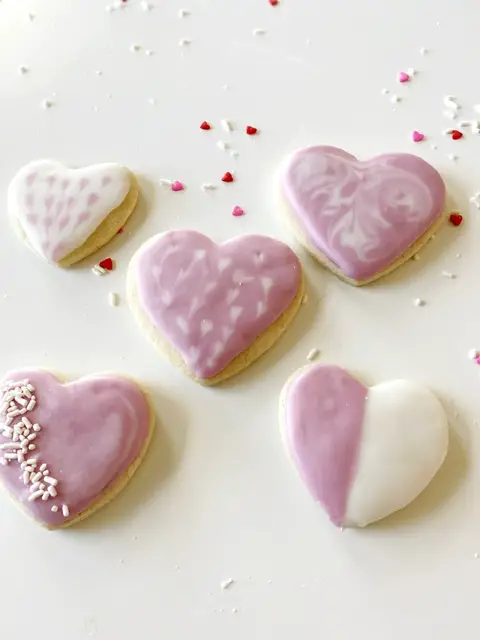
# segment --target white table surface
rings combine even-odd
[[[107,0],[3,0],[0,4],[0,199],[4,203],[0,226],[1,370],[29,365],[47,367],[74,377],[102,370],[117,370],[139,378],[154,394],[160,427],[149,454],[132,483],[111,505],[75,529],[51,533],[34,525],[0,495],[2,638],[59,640],[148,638],[230,640],[307,638],[390,640],[454,640],[478,636],[480,524],[479,406],[480,368],[467,358],[468,349],[480,346],[480,213],[468,201],[480,187],[480,135],[453,142],[441,132],[454,124],[443,116],[445,95],[457,95],[463,119],[480,118],[472,108],[480,101],[478,73],[480,8],[475,0],[335,0],[284,0],[273,9],[266,0],[151,0],[151,12],[132,0],[121,10],[106,12]],[[301,254],[308,274],[309,300],[284,339],[254,366],[219,389],[201,389],[159,358],[134,323],[124,300],[124,277],[131,254],[151,234],[174,227],[199,229],[220,241],[245,232],[263,232],[291,242],[278,215],[273,194],[275,168],[288,151],[310,143],[334,144],[364,157],[380,152],[412,151],[434,164],[445,176],[454,207],[466,216],[461,228],[445,227],[419,256],[376,285],[354,290]],[[422,381],[438,393],[450,416],[452,441],[447,461],[430,488],[408,509],[368,530],[339,532],[306,493],[285,455],[278,433],[277,400],[283,383],[314,347],[321,350],[320,362],[336,362],[362,374],[371,384],[400,376]],[[62,272],[43,263],[18,241],[9,226],[5,204],[8,182],[21,165],[41,157],[53,157],[73,166],[106,161],[123,162],[140,176],[143,202],[123,235],[80,268]],[[117,271],[97,279],[88,267],[107,254],[117,259]],[[161,187],[160,178],[182,179],[188,190],[177,195]],[[412,84],[399,86],[395,76],[410,66],[419,70]],[[230,140],[240,156],[235,160],[215,146],[218,140]],[[415,146],[410,137],[413,129],[423,130],[429,140]],[[235,171],[237,182],[222,186],[220,178],[226,170]],[[384,86],[404,98],[396,105],[380,92]],[[231,119],[237,129],[229,136],[220,127],[221,118]],[[262,134],[251,139],[242,132],[246,124],[257,125]],[[109,291],[120,293],[120,307],[108,307]],[[201,192],[203,181],[221,185],[215,193]],[[236,203],[247,210],[243,218],[231,217]],[[210,133],[199,130],[202,119],[216,125]],[[236,584],[224,591],[219,584],[231,576]],[[412,304],[417,296],[427,301],[421,309]],[[456,280],[442,277],[443,269],[457,274]],[[49,110],[40,106],[46,98],[55,102]],[[182,7],[192,12],[187,18],[177,16]]]

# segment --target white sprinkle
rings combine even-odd
[[[26,487],[29,483],[29,473],[26,471],[24,471],[23,476],[23,482]]]
[[[47,489],[48,493],[53,497],[56,497],[57,495],[57,491],[54,486],[52,486],[50,485]]]
[[[22,64],[19,68],[19,72],[22,76],[23,75],[29,72],[29,68],[23,65]]]
[[[55,486],[58,484],[58,480],[49,476],[45,477],[44,476],[44,481],[53,486]]]
[[[45,463],[44,463],[40,466],[39,471],[43,472],[47,468],[47,464]]]
[[[230,153],[231,157],[236,158],[239,156],[239,152],[236,150],[232,150]]]
[[[393,103],[397,103],[401,102],[401,98],[397,94],[393,94],[390,99],[391,102]]]
[[[22,393],[29,399],[33,396],[26,386],[23,386],[22,389]]]
[[[50,472],[47,468],[46,470],[45,470],[42,472],[44,476],[49,476]]]
[[[474,360],[478,357],[479,353],[477,349],[473,348],[469,350],[467,354],[469,359]]]
[[[464,128],[471,127],[476,121],[463,120],[458,122],[458,126],[462,128]],[[451,130],[450,133],[452,132]]]
[[[28,500],[29,501],[31,502],[34,501],[43,495],[43,491],[42,490],[39,490],[35,491],[29,495]]]
[[[233,608],[232,611],[233,614],[235,614],[239,611],[238,610],[237,608]]]
[[[201,185],[201,189],[204,191],[215,190],[216,188],[216,186],[210,183],[204,183]]]
[[[425,306],[426,303],[425,300],[419,298],[415,298],[417,299],[414,299],[414,305],[417,307]]]
[[[190,11],[186,9],[180,9],[178,13],[178,15],[180,18],[184,18],[189,16],[190,15]]]
[[[184,38],[183,38],[179,40],[179,46],[182,47],[187,46],[191,44],[191,40]]]
[[[49,109],[54,105],[53,101],[52,101],[48,99],[44,99],[41,104],[42,108],[45,109]]]
[[[154,55],[154,51],[150,49],[148,49],[145,51],[145,55],[149,57],[153,55]]]
[[[454,119],[457,117],[457,113],[454,111],[443,110],[443,116],[450,119]]]
[[[229,144],[227,142],[220,140],[216,143],[216,144],[219,149],[224,151],[228,149]]]
[[[469,200],[472,204],[475,204],[476,208],[479,209],[480,209],[480,192],[478,193],[476,193],[474,197],[473,195]],[[5,424],[7,424],[6,422]]]
[[[28,451],[29,450],[31,451],[36,449],[36,445],[32,444],[31,443],[28,447]]]
[[[445,106],[449,109],[456,111],[460,109],[461,108],[458,102],[456,97],[452,95],[448,95],[446,96],[445,96],[443,101]]]
[[[164,178],[160,179],[159,178],[159,182],[162,186],[167,187],[171,187],[172,183],[172,181],[167,179],[162,179]]]
[[[37,472],[32,479],[32,481],[33,483],[38,482],[42,479],[42,474],[41,472]]]
[[[69,515],[69,509],[68,505],[64,504],[62,506],[62,513],[65,518],[67,518]]]
[[[36,467],[37,463],[37,459],[35,458],[31,458],[27,460],[27,464],[31,465],[32,467]]]
[[[35,390],[34,386],[32,384],[28,383],[25,385],[29,391],[34,392]]]
[[[13,417],[7,415],[5,422],[5,426],[7,426],[12,423]]]
[[[232,586],[235,582],[233,578],[228,578],[220,583],[220,586],[222,590],[225,590]]]
[[[54,513],[58,512],[58,507],[57,505],[53,505],[51,509],[52,512]]]
[[[46,491],[44,491],[42,496],[42,500],[45,501],[46,501],[51,497],[49,493]]]
[[[27,406],[28,405],[28,401],[25,398],[17,396],[15,399],[16,402],[23,407]]]
[[[226,119],[222,119],[221,122],[221,127],[227,132],[231,132],[233,129],[232,123],[228,120]]]
[[[314,348],[308,353],[307,358],[307,360],[311,362],[312,361],[316,359],[320,353],[320,352],[318,349]]]
[[[252,34],[255,36],[265,35],[267,32],[265,29],[261,28],[255,28],[252,30]]]
[[[148,2],[144,1],[143,0],[140,4],[141,7],[144,12],[147,12],[152,10],[153,9],[153,5]]]
[[[18,451],[17,454],[17,460],[20,464],[24,462],[24,452],[22,451]]]
[[[29,429],[32,427],[32,423],[31,422],[26,416],[22,417],[22,421],[25,426],[28,430]]]
[[[11,411],[10,410],[7,414],[7,417],[13,418],[19,415],[20,415],[20,411],[16,409]]]
[[[27,407],[27,411],[32,411],[36,404],[36,399],[34,395],[30,400],[30,401]]]
[[[390,91],[389,90],[388,88],[382,88],[381,90],[381,94],[384,95],[388,95]]]
[[[27,440],[30,441],[34,441],[32,440],[36,439],[37,435],[36,433],[31,433],[33,434],[28,435]]]
[[[29,11],[28,16],[29,20],[32,21],[35,19],[35,14],[34,14],[30,12]]]
[[[458,155],[454,154],[449,154],[448,159],[454,162],[458,160]]]
[[[4,458],[7,460],[17,460],[17,454],[15,453],[4,453]]]
[[[37,432],[41,431],[41,427],[37,424],[35,424],[33,425],[33,429],[36,433]]]
[[[419,72],[414,68],[407,68],[407,72],[410,76],[414,76]]]
[[[430,51],[427,48],[423,47],[420,48],[420,53],[423,57],[425,55]]]
[[[105,269],[99,265],[95,265],[92,269],[92,271],[95,275],[100,276],[101,276],[105,275],[106,271],[106,269]]]
[[[157,103],[156,102],[155,98],[149,98],[148,101],[151,106],[153,106]]]
[[[442,131],[443,135],[450,135],[455,130],[451,128],[449,128]],[[458,124],[461,126],[461,123]]]
[[[443,277],[450,279],[455,279],[456,277],[456,275],[448,271],[444,270],[443,269],[441,273]]]
[[[11,442],[12,443],[5,443],[1,445],[0,446],[0,450],[14,450],[23,448],[21,447],[23,446],[19,443],[15,443]]]
[[[131,44],[130,47],[130,51],[133,52],[139,52],[141,50],[141,46],[137,44]]]
[[[110,306],[115,307],[117,307],[119,304],[119,296],[118,294],[113,292],[109,292],[108,297],[108,299]]]
[[[4,458],[0,458],[0,465],[4,466],[8,465],[8,461]]]

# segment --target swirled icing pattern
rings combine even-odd
[[[341,149],[325,146],[304,148],[293,154],[286,166],[282,176],[284,192],[292,211],[311,244],[339,268],[347,277],[358,281],[367,280],[384,270],[398,258],[442,215],[445,202],[445,186],[439,173],[422,159],[410,154],[385,154],[366,161],[360,161]]]
[[[37,448],[30,455],[47,464],[52,476],[58,480],[58,497],[45,502],[41,500],[28,501],[29,487],[23,484],[19,465],[13,462],[6,466],[0,466],[0,479],[9,491],[35,519],[49,526],[60,526],[64,521],[61,504],[68,504],[71,519],[89,507],[107,490],[116,483],[140,454],[149,435],[150,412],[147,400],[136,384],[124,378],[107,375],[89,376],[64,385],[59,382],[51,373],[39,370],[18,370],[7,374],[4,380],[20,381],[26,379],[34,386],[38,404],[28,415],[31,422],[40,424],[42,428],[35,441]],[[52,512],[51,507],[55,504],[60,507],[58,512]],[[9,441],[0,435],[0,444]]]
[[[298,258],[288,246],[269,237],[258,235],[243,236],[218,245],[202,234],[192,231],[172,231],[157,236],[141,248],[137,257],[134,276],[140,304],[156,328],[173,346],[198,378],[209,378],[219,373],[239,354],[248,348],[293,302],[301,284],[301,268]]]
[[[40,160],[26,165],[16,175],[9,186],[9,212],[18,222],[32,248],[49,262],[58,262],[84,243],[110,213],[124,201],[130,189],[131,181],[128,169],[113,163],[96,165],[80,169],[69,169],[57,162],[49,160]]]

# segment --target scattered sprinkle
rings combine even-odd
[[[120,299],[119,301],[119,296],[117,293],[111,292],[108,295],[108,301],[110,306],[112,307],[116,307],[119,305]]]
[[[405,72],[401,71],[398,75],[398,80],[400,83],[404,83],[409,82],[411,78],[409,74]]]
[[[53,505],[51,509],[52,512],[54,513],[58,512],[58,505]]]
[[[189,16],[190,15],[190,11],[186,9],[180,9],[178,13],[178,15],[180,18],[184,18]]]
[[[420,54],[423,56],[429,53],[429,50],[427,48],[423,47],[421,47],[420,50]]]
[[[229,143],[222,140],[219,140],[216,144],[219,149],[224,151],[228,149],[229,145]]]
[[[239,217],[244,215],[245,213],[244,209],[238,205],[237,205],[233,207],[232,215],[235,217]]]
[[[268,32],[264,29],[260,28],[255,28],[251,31],[254,36],[264,35]]]
[[[279,3],[279,0],[269,0],[269,4],[274,7],[275,5],[276,7]]]
[[[458,155],[454,154],[450,154],[448,157],[449,160],[453,161],[457,161],[458,159]]]
[[[150,49],[148,49],[145,51],[145,55],[150,57],[151,56],[154,54],[154,51]]]
[[[211,129],[211,125],[206,121],[203,121],[200,126],[200,129],[207,131]]]
[[[448,95],[446,96],[445,96],[443,101],[445,106],[449,109],[456,111],[460,109],[460,105],[459,105],[456,97],[452,95]]]
[[[222,182],[229,183],[233,182],[234,180],[234,178],[231,172],[226,172],[222,178]]]
[[[258,131],[259,130],[255,127],[248,125],[246,128],[246,134],[249,135],[256,135]]]
[[[451,136],[453,140],[457,140],[463,138],[464,134],[460,131],[455,129],[453,129],[451,133]]]
[[[153,9],[153,5],[148,2],[143,0],[140,4],[141,9],[145,12],[151,11]]]
[[[203,191],[208,191],[217,189],[216,188],[216,186],[214,184],[210,183],[204,183],[200,186]]]
[[[467,354],[469,359],[474,360],[478,357],[479,353],[477,349],[473,348],[469,350]]]
[[[389,93],[389,89],[387,88],[382,88],[381,90],[381,94],[384,95],[388,95]]]
[[[131,44],[130,47],[130,51],[133,52],[139,52],[141,50],[141,46],[137,44]]]
[[[307,360],[310,362],[311,362],[317,358],[319,356],[320,352],[318,349],[314,348],[312,349],[311,349],[307,356]]]
[[[236,150],[232,150],[230,153],[231,157],[236,158],[239,156],[239,152]]]
[[[222,590],[225,590],[235,584],[235,582],[233,578],[228,578],[220,583],[220,586]]]
[[[46,109],[50,109],[54,104],[53,101],[52,101],[48,99],[44,99],[41,104],[42,108]]]
[[[28,13],[28,17],[30,21],[33,21],[35,18],[35,14],[31,13]]]
[[[456,111],[452,111],[444,110],[443,113],[444,117],[445,117],[449,119],[454,119],[457,117],[457,113]]]
[[[223,129],[227,132],[231,132],[233,129],[232,123],[230,121],[226,119],[222,119],[221,121],[221,125]]]
[[[65,518],[67,518],[69,515],[70,514],[68,505],[64,504],[62,506],[62,513]]]
[[[425,306],[426,303],[425,300],[424,300],[420,298],[416,298],[415,300],[414,298],[414,304],[416,307],[420,307]]]
[[[108,257],[106,258],[101,260],[98,264],[99,267],[106,270],[107,271],[111,271],[115,268],[115,264],[112,258]]]
[[[444,270],[443,269],[441,273],[443,277],[450,279],[455,279],[456,277],[456,275],[448,271]]]
[[[184,38],[183,38],[179,40],[179,46],[182,47],[190,45],[192,41],[188,39]]]
[[[154,98],[149,98],[148,101],[150,105],[154,106],[156,103],[156,99]]]
[[[23,75],[28,73],[29,72],[29,68],[23,65],[22,64],[19,68],[19,73]]]
[[[401,102],[401,98],[397,94],[393,94],[390,99],[391,102],[393,103],[397,103]]]
[[[416,143],[421,142],[425,139],[425,135],[422,133],[416,130],[414,130],[412,134],[412,140]]]
[[[407,74],[409,74],[410,76],[414,76],[419,72],[414,68],[408,68],[407,70]]]
[[[431,144],[431,149],[433,150],[437,150],[438,148],[436,144]]]
[[[454,212],[450,214],[449,219],[450,223],[454,226],[459,226],[463,221],[463,217],[460,213],[456,212]]]
[[[160,180],[159,178],[159,183],[164,187],[171,187],[172,183],[172,181],[168,179],[161,178]]]
[[[171,190],[175,192],[183,191],[184,190],[184,186],[180,181],[176,180],[171,183]]]
[[[107,272],[106,270],[102,268],[98,265],[95,265],[92,269],[92,273],[93,271],[94,275],[101,276],[105,275]]]
[[[478,192],[468,200],[473,204],[475,204],[476,208],[480,210],[480,192]]]

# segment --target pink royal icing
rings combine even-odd
[[[285,425],[286,443],[295,464],[305,484],[315,500],[322,504],[331,519],[337,526],[341,526],[344,520],[351,485],[354,480],[362,435],[362,427],[368,393],[368,389],[340,367],[327,365],[317,365],[306,368],[288,384],[285,399]]]
[[[236,238],[218,246],[207,237],[195,231],[171,231],[157,236],[141,248],[136,263],[134,276],[140,304],[156,328],[173,346],[198,378],[209,378],[219,373],[239,354],[249,347],[290,306],[299,290],[301,282],[301,265],[295,253],[286,245],[267,236],[251,235]]]
[[[131,183],[130,173],[126,168],[112,163],[96,165],[79,169],[70,169],[53,160],[40,160],[26,165],[16,175],[9,186],[9,212],[18,221],[32,248],[40,255],[50,262],[58,262],[84,243],[110,213],[124,201],[130,189]]]
[[[4,379],[16,382],[28,379],[35,390],[36,404],[34,409],[25,414],[31,423],[37,423],[42,427],[33,441],[36,448],[24,456],[37,459],[37,472],[41,463],[48,465],[49,475],[59,481],[56,486],[57,496],[44,501],[40,498],[30,502],[31,486],[26,486],[22,480],[22,470],[19,462],[12,460],[5,466],[0,466],[0,479],[9,491],[35,519],[49,526],[60,526],[66,518],[61,508],[67,504],[70,518],[74,517],[92,505],[102,494],[116,483],[142,451],[149,436],[150,411],[147,400],[137,385],[127,379],[106,375],[91,376],[63,385],[50,373],[38,370],[11,371]],[[10,441],[4,435],[0,435],[0,445]],[[11,427],[23,417],[19,416],[14,419]],[[59,511],[52,512],[52,505]]]
[[[367,280],[384,270],[405,252],[443,213],[445,201],[445,186],[439,173],[422,159],[410,154],[384,154],[367,161],[359,161],[352,155],[336,147],[316,146],[297,151],[289,160],[282,174],[282,183],[285,195],[295,217],[310,243],[331,261],[348,277],[358,281]]]

